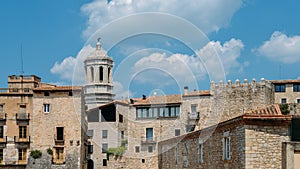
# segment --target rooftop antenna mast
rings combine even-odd
[[[23,55],[22,42],[21,44],[21,49],[20,53],[21,57],[21,75],[22,77],[24,72],[23,59]]]

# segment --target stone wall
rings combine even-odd
[[[73,91],[73,96],[69,96],[69,91],[51,91],[50,96],[44,96],[44,92],[35,91],[33,99],[33,103],[34,107],[31,122],[32,126],[30,130],[32,134],[32,143],[31,150],[39,150],[43,152],[43,156],[42,159],[36,159],[38,165],[31,164],[26,168],[38,168],[45,163],[45,167],[49,167],[53,169],[68,168],[74,168],[82,169],[86,168],[86,152],[85,154],[86,146],[86,123],[84,117],[85,117],[82,106],[83,106],[81,94],[81,90]],[[63,127],[64,139],[63,143],[56,143],[55,139],[56,137],[56,127]],[[63,148],[63,164],[55,164],[53,159],[56,159],[56,148]],[[46,104],[50,104],[50,112],[44,112],[43,105]],[[52,158],[48,158],[46,151],[49,147],[53,152]]]
[[[250,83],[246,78],[242,84],[238,79],[233,83],[229,80],[225,85],[222,81],[218,84],[211,82],[210,92],[212,96],[211,104],[212,106],[211,111],[207,114],[202,116],[205,120],[203,127],[207,127],[211,125],[214,125],[219,123],[239,116],[250,110],[266,106],[267,105],[274,104],[274,91],[273,86],[270,82],[263,79],[258,82],[253,79]]]
[[[263,120],[256,118],[250,119],[240,115],[240,117],[221,123],[217,126],[214,126],[197,131],[178,137],[160,142],[159,145],[159,169],[180,168],[188,168],[192,169],[209,168],[229,168],[227,169],[236,168],[242,169],[250,168],[264,169],[267,168],[282,168],[282,146],[283,142],[289,141],[289,132],[290,116],[286,118],[282,115],[283,119],[267,118]],[[229,137],[230,141],[230,159],[226,160],[224,158],[224,137]],[[202,143],[203,149],[203,161],[199,163],[199,143]]]
[[[260,169],[271,168],[275,168],[282,169],[282,143],[290,140],[289,133],[289,126],[276,125],[272,126],[245,125],[246,147],[245,145],[246,168],[255,168]]]

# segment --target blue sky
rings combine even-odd
[[[104,0],[66,0],[62,1],[36,0],[23,1],[19,0],[7,0],[1,2],[0,9],[0,43],[1,47],[0,54],[2,58],[0,69],[0,87],[7,87],[7,75],[21,74],[21,44],[24,64],[24,74],[34,74],[40,76],[44,82],[65,85],[79,84],[83,76],[75,70],[81,71],[80,63],[92,49],[98,36],[102,37],[101,41],[104,48],[115,61],[114,73],[115,77],[115,92],[120,96],[126,97],[139,96],[143,94],[150,95],[154,93],[169,94],[182,92],[184,86],[188,85],[192,89],[208,89],[210,80],[227,80],[261,78],[270,79],[295,79],[300,77],[299,65],[300,61],[300,14],[299,10],[300,2],[296,0],[277,1],[265,0],[227,0],[192,0],[188,1],[176,0],[163,1],[153,0],[144,1],[130,0],[113,0],[109,3]],[[144,12],[151,12],[149,17],[143,16]],[[138,30],[142,34],[137,34]]]

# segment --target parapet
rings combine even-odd
[[[263,86],[270,88],[274,88],[272,87],[272,83],[270,81],[266,80],[263,78],[260,79],[260,81],[255,81],[257,80],[253,78],[251,82],[248,81],[248,79],[244,79],[242,83],[238,78],[234,83],[230,80],[228,80],[227,83],[224,83],[221,79],[219,83],[217,83],[213,81],[211,81],[210,86],[211,90],[214,90],[216,88],[229,88],[246,87]]]

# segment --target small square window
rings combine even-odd
[[[287,103],[287,99],[286,98],[282,98],[281,101],[282,105],[283,104]]]
[[[107,143],[103,143],[102,146],[102,153],[106,153],[106,152],[108,148],[108,144]]]
[[[138,153],[140,152],[140,147],[139,146],[135,146],[135,152]]]
[[[153,146],[148,146],[148,152],[151,153],[153,152]]]
[[[179,136],[180,134],[180,129],[175,129],[175,136]]]
[[[50,104],[45,104],[43,105],[44,113],[49,113],[50,111]]]
[[[102,130],[102,138],[107,138],[108,136],[108,131],[106,130]]]
[[[103,166],[107,166],[107,159],[103,159]]]
[[[50,96],[50,93],[48,92],[44,92],[44,96]]]
[[[300,103],[300,99],[297,99],[297,103]]]
[[[68,96],[73,96],[73,92],[71,90],[69,93],[68,91]]]

